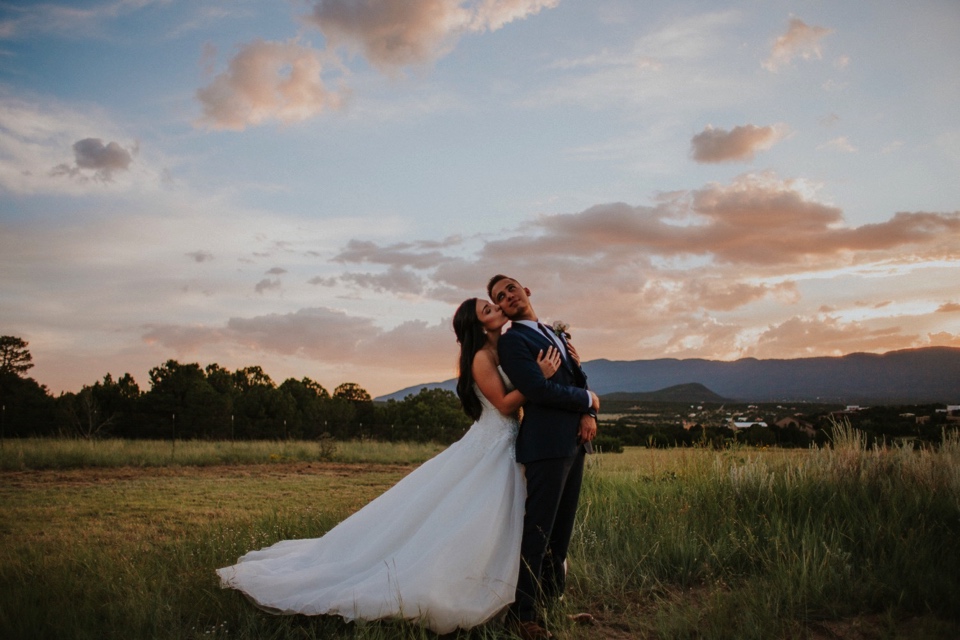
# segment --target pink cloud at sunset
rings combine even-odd
[[[315,4],[312,12],[303,18],[304,22],[320,29],[334,49],[342,45],[360,51],[376,67],[388,71],[409,65],[417,65],[432,61],[448,53],[462,33],[498,30],[512,21],[519,20],[556,6],[560,0],[482,0],[471,2],[452,0],[408,0],[401,2],[390,0],[370,0],[361,4],[350,0],[327,0]]]
[[[797,57],[806,60],[822,58],[821,41],[827,36],[833,33],[832,29],[809,25],[798,18],[791,18],[787,31],[776,39],[769,57],[762,66],[769,71],[774,72],[789,64]]]
[[[272,42],[258,40],[244,46],[230,61],[228,70],[218,75],[209,85],[198,90],[197,97],[204,109],[200,124],[216,129],[238,130],[270,120],[286,123],[298,122],[312,117],[327,109],[336,109],[341,105],[342,96],[339,92],[328,89],[322,79],[323,66],[320,53],[296,41]]]
[[[783,136],[783,132],[772,126],[758,127],[754,125],[735,126],[730,132],[708,126],[704,131],[694,136],[691,141],[691,157],[698,162],[711,163],[748,160],[752,159],[756,152],[768,149]]]
[[[854,350],[880,351],[953,342],[955,334],[926,334],[910,329],[898,315],[884,316],[890,300],[870,305],[871,320],[844,320],[839,306],[826,311],[822,298],[811,299],[805,281],[866,277],[870,269],[960,259],[960,213],[898,213],[886,221],[854,227],[845,224],[841,210],[808,197],[791,182],[768,175],[743,175],[727,185],[712,184],[696,190],[669,194],[651,207],[619,203],[596,205],[578,213],[543,215],[474,244],[455,237],[443,242],[411,241],[383,244],[368,240],[350,239],[332,261],[348,267],[366,267],[369,271],[350,269],[320,284],[400,298],[411,297],[452,305],[470,296],[483,296],[486,278],[497,272],[512,274],[532,289],[540,313],[562,317],[574,326],[577,340],[591,356],[633,359],[666,355],[723,359],[742,357],[784,358],[839,354]],[[221,327],[153,327],[143,339],[188,353],[207,343],[237,344],[254,352],[277,353],[321,361],[378,363],[379,369],[404,368],[409,374],[437,378],[449,373],[450,350],[448,322],[410,322],[385,330],[376,319],[328,309],[301,309],[295,313],[233,319]],[[864,309],[863,300],[839,304]],[[954,310],[945,303],[936,312]]]

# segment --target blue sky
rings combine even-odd
[[[456,347],[449,321],[460,300],[481,294],[492,273],[511,273],[529,287],[541,316],[566,320],[586,359],[796,357],[960,344],[960,125],[959,4],[951,0],[913,2],[631,2],[616,0],[331,0],[307,2],[133,0],[0,4],[0,333],[29,340],[37,379],[57,393],[128,371],[145,387],[148,369],[172,358],[235,368],[259,363],[275,379],[308,376],[329,387],[354,380],[376,394],[454,376]]]

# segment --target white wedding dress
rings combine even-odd
[[[514,600],[520,557],[520,543],[526,491],[522,468],[515,460],[514,445],[518,427],[515,419],[501,415],[474,386],[483,408],[481,417],[460,440],[413,471],[400,482],[319,538],[283,541],[241,557],[235,565],[217,570],[223,587],[239,589],[262,608],[275,613],[342,616],[345,620],[396,618],[415,620],[437,633],[469,628],[490,620]]]

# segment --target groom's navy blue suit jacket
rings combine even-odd
[[[592,447],[589,442],[583,445],[578,442],[579,421],[582,414],[589,411],[590,399],[587,389],[586,375],[572,358],[566,357],[557,372],[549,379],[545,378],[537,362],[538,353],[554,345],[550,339],[536,330],[514,322],[509,330],[500,337],[498,345],[500,364],[507,376],[526,399],[523,409],[523,416],[516,443],[516,460],[521,463],[553,458],[573,457],[581,446],[592,453]]]

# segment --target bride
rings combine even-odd
[[[496,305],[474,298],[461,303],[452,321],[460,350],[457,392],[464,409],[475,422],[460,440],[416,469],[390,489],[319,538],[284,541],[242,556],[234,566],[217,569],[223,587],[239,589],[262,609],[279,614],[338,615],[347,620],[397,618],[417,621],[439,634],[484,623],[506,608],[514,599],[520,559],[520,541],[526,493],[522,467],[515,461],[514,446],[518,425],[515,416],[524,399],[498,368],[497,343],[507,319]],[[548,379],[560,365],[560,354],[552,348],[537,360]]]

